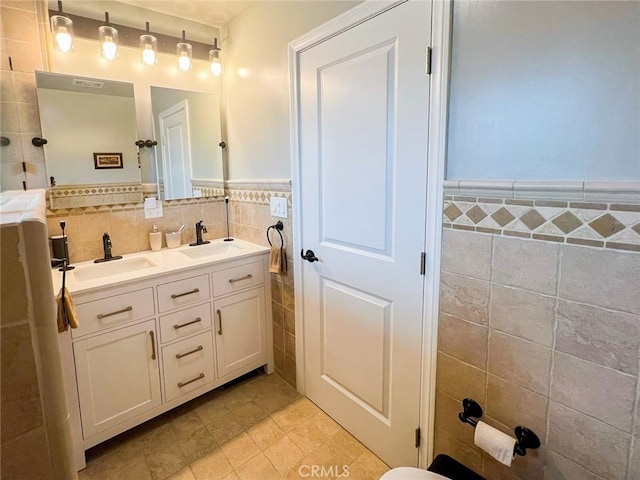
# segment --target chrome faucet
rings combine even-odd
[[[122,258],[122,256],[112,256],[112,243],[109,235],[106,231],[103,235],[102,240],[103,245],[104,257],[103,258],[94,260],[94,263],[98,263],[115,260]]]
[[[201,220],[195,224],[196,240],[196,242],[188,244],[191,246],[195,246],[202,245],[210,243],[210,241],[204,241],[202,238],[202,234],[207,232],[206,226],[203,224],[203,220]]]

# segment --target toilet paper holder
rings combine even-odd
[[[527,449],[535,449],[539,448],[541,444],[537,435],[531,430],[522,426],[516,426],[514,432],[516,439],[516,443],[514,447],[514,455],[525,456]],[[458,418],[464,423],[468,423],[475,428],[478,422],[476,419],[482,417],[483,413],[483,409],[477,402],[470,398],[466,398],[462,401],[463,411],[458,414]]]

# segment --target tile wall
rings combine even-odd
[[[537,204],[532,200],[509,205],[502,199],[489,199],[446,197],[445,207],[438,348],[435,453],[447,453],[489,479],[587,479],[628,480],[640,478],[640,401],[638,390],[640,339],[640,259],[634,236],[640,226],[640,209],[635,205],[612,205]],[[528,426],[540,436],[542,448],[517,458],[509,470],[473,446],[473,428],[457,419],[463,397],[474,398],[485,409],[483,420],[511,435],[516,425]],[[510,229],[500,225],[500,218],[508,213]],[[487,217],[499,225],[478,226]],[[533,233],[544,226],[555,230]],[[610,244],[615,235],[625,235]]]
[[[1,400],[1,458],[0,477],[28,479],[53,478],[52,466],[44,419],[38,376],[33,330],[29,322],[29,312],[32,307],[26,295],[28,280],[24,273],[23,259],[19,258],[20,237],[17,228],[3,228],[0,237],[0,256],[2,293],[0,330]],[[35,1],[3,1],[0,10],[0,134],[9,139],[10,145],[0,147],[0,178],[3,190],[22,190],[24,180],[30,188],[40,188],[46,186],[42,150],[31,145],[31,138],[41,135],[35,90],[34,70],[42,68]],[[23,172],[23,159],[27,172]]]
[[[277,185],[248,186],[232,186],[229,191],[230,204],[231,231],[233,236],[262,245],[268,246],[266,235],[267,228],[279,220],[283,220],[284,228],[283,235],[285,248],[288,255],[287,270],[286,274],[271,274],[273,322],[274,353],[276,372],[295,388],[296,382],[295,332],[295,316],[293,262],[292,252],[293,242],[291,199],[291,188]],[[283,219],[270,216],[269,203],[271,195],[288,198],[288,219]],[[278,235],[272,228],[270,236],[272,242],[281,242]]]
[[[0,10],[1,15],[0,30],[0,135],[9,139],[10,145],[0,146],[0,177],[2,190],[23,190],[23,180],[29,189],[44,188],[48,185],[44,163],[43,148],[32,146],[31,139],[41,135],[35,84],[35,70],[43,70],[43,59],[40,49],[39,32],[40,24],[36,12],[36,2],[32,0],[3,0]],[[22,172],[24,160],[26,172]]]

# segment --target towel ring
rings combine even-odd
[[[284,226],[282,221],[278,221],[277,223],[268,227],[266,233],[268,242],[270,246],[273,246],[269,236],[269,232],[271,229],[275,229],[278,233],[280,237],[281,243],[280,249],[281,248],[283,248],[284,244],[282,233]]]

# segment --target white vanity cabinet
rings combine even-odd
[[[73,419],[77,468],[84,468],[84,450],[200,395],[256,368],[264,366],[269,374],[273,371],[273,353],[268,346],[272,340],[271,325],[270,288],[268,281],[268,258],[264,251],[216,262],[203,261],[189,269],[177,264],[174,270],[165,267],[160,273],[101,287],[72,292],[76,305],[80,326],[61,340],[61,347],[70,353],[64,355],[67,399]]]

